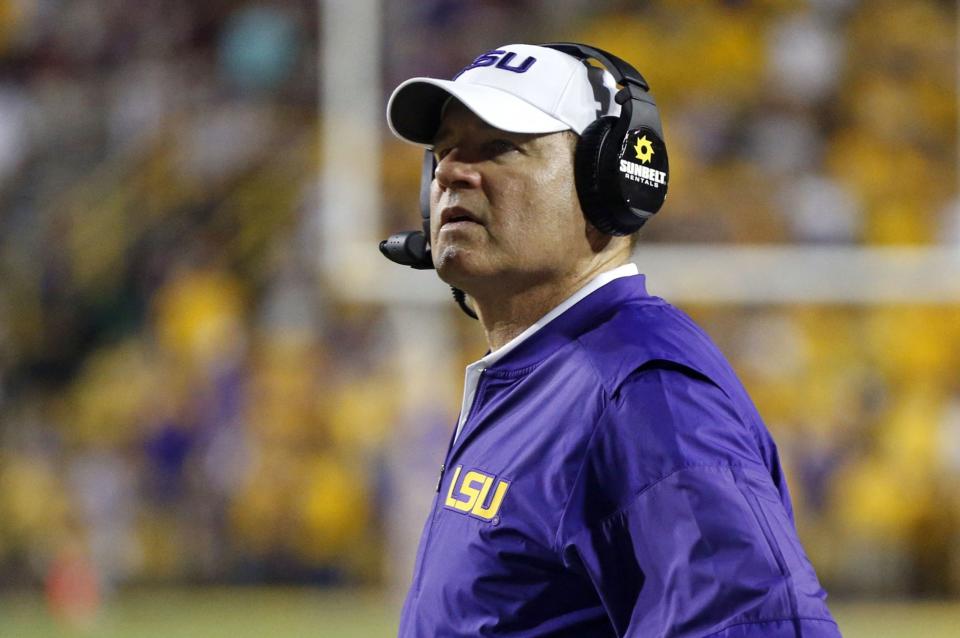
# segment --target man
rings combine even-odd
[[[467,368],[462,409],[421,542],[399,632],[402,637],[474,636],[735,638],[839,636],[821,588],[796,536],[788,492],[773,442],[733,371],[706,335],[685,314],[646,292],[644,278],[630,262],[631,238],[602,232],[586,217],[574,161],[581,138],[599,116],[618,116],[613,76],[590,71],[582,59],[552,48],[510,44],[479,57],[451,82],[418,77],[399,86],[389,101],[388,122],[399,137],[432,148],[436,162],[429,195],[429,254],[441,279],[470,295],[491,352]],[[659,122],[635,140],[634,158],[665,154],[655,134]]]

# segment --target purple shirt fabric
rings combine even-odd
[[[813,638],[840,636],[824,601],[826,596],[797,538],[789,496],[774,443],[736,375],[707,335],[678,309],[646,293],[643,275],[618,278],[582,299],[483,372],[464,429],[448,451],[438,491],[418,548],[413,581],[400,618],[401,638],[480,636],[528,637]]]

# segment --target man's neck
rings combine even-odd
[[[597,262],[591,267],[569,275],[524,286],[514,290],[506,287],[501,287],[487,295],[479,295],[473,298],[481,322],[484,328],[490,352],[494,352],[509,342],[557,306],[570,297],[598,275],[625,263],[626,259]]]

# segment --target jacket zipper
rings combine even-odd
[[[443,506],[441,490],[442,483],[447,466],[456,441],[456,426],[451,437],[443,462],[440,467],[440,471],[436,488],[436,493],[434,505],[430,515],[430,523],[425,532],[425,536],[420,563],[417,567],[414,589],[419,595],[424,569],[424,565],[427,561],[437,517]],[[460,434],[462,436],[472,416],[476,412],[486,369],[480,369],[477,385],[472,403]],[[457,425],[459,427],[459,418]]]

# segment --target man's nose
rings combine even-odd
[[[439,162],[435,171],[435,178],[439,187],[443,190],[454,188],[477,188],[480,184],[480,174],[473,163],[465,160],[457,148],[445,155]]]

